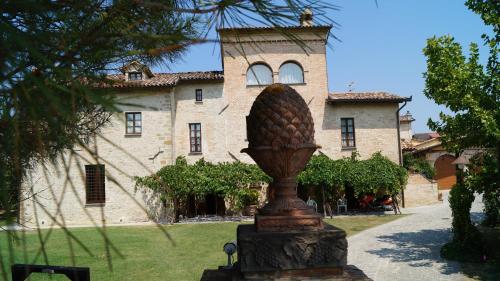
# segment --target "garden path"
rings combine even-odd
[[[456,262],[446,261],[440,257],[440,247],[451,239],[451,211],[448,204],[447,195],[445,193],[443,203],[422,207],[403,209],[403,213],[412,215],[364,231],[348,238],[349,247],[348,264],[356,265],[375,281],[382,280],[389,280],[393,281],[402,280],[406,281],[429,280],[472,280],[460,273],[460,265]],[[477,195],[471,211],[472,218],[476,221],[481,218],[482,206],[481,198]]]

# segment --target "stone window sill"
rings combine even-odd
[[[187,155],[201,155],[204,153],[200,152],[191,152]]]
[[[86,209],[88,207],[105,207],[105,203],[86,203],[85,205]]]
[[[264,88],[270,85],[273,85],[271,84],[261,84],[259,85],[246,85],[247,88],[258,88],[262,87]]]
[[[195,104],[203,104],[203,101],[195,101]]]
[[[283,83],[290,86],[297,86],[306,85],[308,84],[304,82],[302,83]]]
[[[344,151],[351,151],[356,150],[356,147],[342,147],[341,150]]]
[[[131,138],[136,137],[140,137],[143,135],[141,134],[125,134],[124,136],[128,138],[129,137],[133,137]]]

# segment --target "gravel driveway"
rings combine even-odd
[[[460,273],[460,265],[455,262],[450,262],[440,258],[440,247],[451,239],[451,211],[448,205],[447,194],[443,194],[444,199],[442,204],[401,210],[406,214],[412,214],[407,217],[364,231],[348,238],[349,247],[348,258],[348,264],[355,265],[364,271],[366,275],[375,280],[388,280],[392,281],[401,280],[409,281],[414,280],[471,280]],[[476,198],[471,211],[473,220],[479,220],[482,215],[482,205],[481,198]]]

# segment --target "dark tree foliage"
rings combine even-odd
[[[492,182],[481,182],[485,187],[475,189],[483,189],[485,198],[490,198],[490,193],[500,190],[500,128],[500,70],[498,56],[500,44],[500,1],[492,0],[466,0],[466,6],[471,10],[480,15],[486,26],[492,27],[492,34],[482,34],[484,44],[489,50],[489,56],[485,65],[481,65],[479,58],[479,49],[476,43],[470,43],[468,58],[463,53],[462,47],[451,35],[429,38],[423,52],[427,58],[427,70],[424,74],[425,84],[424,94],[429,98],[453,111],[455,115],[440,114],[440,121],[429,120],[428,124],[431,129],[438,131],[445,148],[458,154],[468,148],[479,147],[494,151],[497,159],[495,171],[490,171],[496,175],[496,179],[482,177]],[[463,182],[459,181],[450,193],[450,205],[452,209],[454,239],[442,248],[442,254],[448,258],[462,258],[481,254],[480,242],[480,235],[470,220],[470,210],[474,197],[473,190]],[[460,180],[462,178],[461,172],[457,172]]]
[[[470,44],[468,57],[464,56],[462,46],[450,36],[435,37],[428,39],[424,52],[427,59],[427,70],[424,74],[425,82],[424,94],[429,98],[453,111],[455,115],[440,114],[440,121],[429,120],[428,124],[431,129],[440,133],[443,144],[448,150],[459,153],[465,149],[473,147],[493,148],[496,152],[497,162],[500,166],[500,70],[498,57],[500,45],[500,1],[468,0],[465,5],[474,12],[480,15],[486,25],[494,30],[492,35],[482,34],[484,44],[489,50],[489,56],[485,65],[481,65],[479,61],[479,49],[476,43]],[[500,175],[496,180],[500,189]]]

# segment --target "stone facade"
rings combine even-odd
[[[96,159],[87,150],[75,148],[75,155],[67,154],[54,165],[41,165],[30,173],[27,180],[24,184],[24,197],[31,199],[23,201],[21,221],[27,226],[41,227],[54,225],[54,218],[64,225],[100,225],[104,222],[112,224],[144,222],[149,220],[150,214],[154,214],[159,206],[158,202],[149,194],[139,191],[135,192],[135,183],[132,177],[149,175],[171,161],[172,157],[172,145],[171,114],[172,106],[170,98],[171,93],[167,90],[159,91],[144,91],[118,95],[118,102],[134,104],[134,106],[126,105],[119,106],[123,112],[114,113],[111,118],[110,124],[102,130],[102,137],[98,136],[89,144],[90,148],[96,149],[100,159]],[[85,190],[85,165],[99,163],[105,165],[105,204],[87,204]],[[141,135],[127,135],[125,129],[125,112],[141,110],[143,123]]]
[[[63,160],[54,166],[48,165],[45,176],[42,166],[34,169],[25,184],[25,192],[33,195],[46,210],[42,211],[29,200],[23,201],[21,221],[30,226],[40,226],[53,224],[52,219],[64,217],[65,225],[92,225],[92,221],[112,223],[129,223],[147,221],[152,217],[157,217],[161,208],[157,198],[141,191],[136,191],[133,177],[148,175],[156,171],[162,166],[172,164],[177,156],[185,156],[190,164],[203,157],[207,161],[218,162],[239,160],[252,163],[251,158],[239,151],[247,145],[245,119],[253,102],[265,86],[247,86],[246,81],[248,67],[254,63],[264,63],[272,69],[274,83],[280,81],[279,70],[282,64],[290,61],[300,65],[303,71],[304,83],[290,85],[304,98],[310,109],[315,124],[316,142],[322,146],[321,152],[333,158],[349,156],[355,149],[363,159],[378,151],[397,163],[399,155],[398,148],[397,119],[398,100],[355,100],[351,103],[333,104],[328,103],[328,87],[326,53],[326,44],[330,27],[289,28],[290,31],[305,44],[301,47],[292,39],[272,29],[249,28],[220,30],[223,72],[205,72],[169,74],[156,74],[137,63],[121,69],[125,74],[110,76],[121,81],[113,87],[119,99],[128,105],[120,105],[121,112],[114,114],[111,121],[94,144],[105,168],[105,179],[106,200],[104,204],[92,205],[85,204],[85,163],[95,163],[89,153],[79,150],[85,160],[76,161],[68,155],[64,157],[69,166],[69,178],[74,185],[74,189],[65,183]],[[341,118],[354,118],[356,148],[343,149],[341,143]],[[126,135],[124,119],[125,112],[142,112],[142,133],[138,135]],[[191,153],[189,123],[201,123],[201,153]],[[127,74],[130,71],[141,72],[144,81],[129,81]],[[195,101],[196,89],[202,89],[202,101]]]
[[[227,119],[224,108],[226,104],[223,94],[223,83],[195,83],[179,85],[175,89],[174,99],[175,109],[175,113],[173,118],[174,138],[174,156],[186,156],[187,160],[191,163],[195,162],[201,158],[211,162],[217,162],[230,161],[229,156],[226,150],[226,129],[225,124]],[[189,134],[189,123],[201,123],[201,129],[202,153],[191,153],[189,143],[190,139]],[[202,89],[203,100],[200,102],[195,102],[195,93],[196,89]]]

